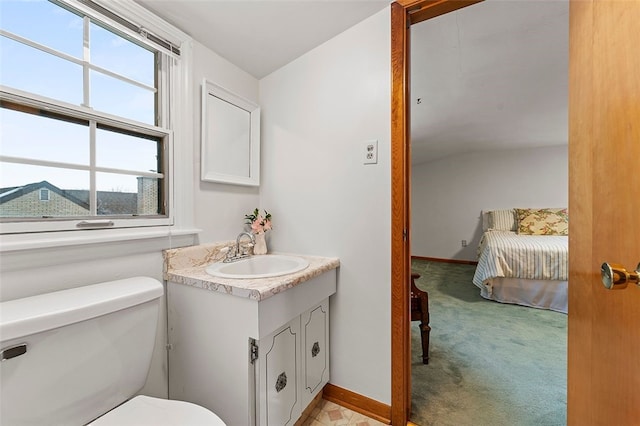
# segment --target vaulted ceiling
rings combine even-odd
[[[568,0],[510,1],[488,0],[460,10],[411,26],[411,130],[413,163],[421,163],[463,152],[561,145],[566,145],[568,138]]]

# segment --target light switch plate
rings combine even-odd
[[[363,143],[363,149],[362,151],[364,156],[363,161],[364,164],[377,164],[378,158],[378,140],[370,140]]]

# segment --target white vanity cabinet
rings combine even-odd
[[[336,270],[332,269],[293,287],[262,300],[256,300],[169,281],[167,286],[169,343],[169,395],[171,399],[190,401],[204,406],[215,412],[229,425],[285,426],[294,424],[311,401],[329,380],[329,298],[336,290]]]
[[[259,425],[283,426],[294,424],[304,410],[327,382],[329,378],[328,334],[329,326],[328,299],[325,299],[270,335],[255,343],[258,349],[258,406]]]

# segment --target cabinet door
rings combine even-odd
[[[315,396],[329,380],[329,340],[328,336],[329,328],[329,310],[328,299],[326,299],[315,307],[302,314],[301,321],[303,340],[303,349],[302,360],[303,364],[301,394],[302,398],[302,408],[306,407]]]
[[[259,384],[259,409],[260,425],[267,426],[280,426],[293,425],[298,419],[300,415],[300,404],[298,396],[298,383],[300,371],[300,319],[297,317],[289,323],[272,334],[260,340],[259,373],[260,377]]]

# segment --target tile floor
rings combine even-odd
[[[309,417],[303,424],[303,426],[379,426],[385,424],[375,420],[336,404],[322,399],[311,413]]]

